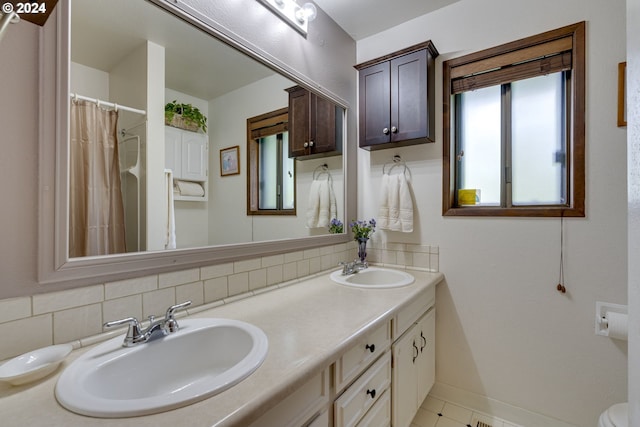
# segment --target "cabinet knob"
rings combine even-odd
[[[309,144],[310,147],[313,147],[314,146],[314,142],[312,141],[310,141]]]
[[[375,344],[368,344],[364,347],[369,350],[370,350],[371,353],[375,352]]]
[[[309,144],[310,143],[306,142],[303,144],[304,148],[308,148],[309,146]]]
[[[391,132],[395,134],[396,133],[398,133],[398,128],[395,126],[394,125],[391,129]]]
[[[376,394],[376,390],[374,389],[371,390],[367,389],[366,394],[370,395],[372,399],[374,399]]]
[[[390,134],[389,133],[389,129],[385,127],[383,130],[383,133],[386,135]]]

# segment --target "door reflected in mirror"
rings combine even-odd
[[[84,109],[84,115],[71,114],[69,248],[69,257],[98,256],[126,252],[159,251],[308,237],[329,233],[329,225],[311,226],[308,217],[315,206],[310,196],[319,168],[330,173],[335,201],[335,218],[344,221],[344,158],[337,149],[328,157],[297,157],[288,190],[292,197],[283,198],[289,215],[250,215],[251,161],[246,120],[274,111],[291,108],[289,89],[299,84],[147,1],[113,0],[74,0],[71,7],[70,104],[73,109]],[[221,174],[220,151],[238,145],[238,174]],[[337,113],[329,133],[343,138],[344,109],[331,107]],[[264,161],[262,174],[276,174],[277,168]],[[327,115],[317,115],[318,129]],[[89,128],[89,116],[98,123]],[[293,132],[289,129],[287,135],[290,146]],[[286,182],[281,182],[280,191],[284,193]],[[285,165],[289,155],[279,157]],[[164,116],[167,103],[171,114]],[[181,104],[179,111],[173,104]]]

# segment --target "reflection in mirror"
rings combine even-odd
[[[71,45],[70,88],[72,109],[92,109],[72,121],[70,141],[70,181],[70,257],[202,247],[306,237],[329,233],[328,227],[308,227],[309,195],[317,168],[324,164],[331,175],[337,203],[336,218],[344,220],[344,175],[342,155],[295,161],[296,216],[247,215],[247,119],[288,107],[291,95],[285,90],[298,84],[147,1],[111,0],[73,0],[71,10]],[[238,145],[237,173],[229,174],[222,170],[220,152]],[[99,118],[96,132],[88,132],[86,116],[97,117],[103,114],[117,120],[107,133]],[[180,114],[175,114],[169,126],[165,122],[165,105],[175,102],[184,106],[181,112],[185,126],[179,124]],[[186,119],[196,108],[206,119],[206,126],[184,129],[191,123]],[[342,135],[344,110],[340,107],[333,132]],[[102,214],[84,220],[82,207],[90,206]],[[105,147],[94,151],[112,157],[98,158],[86,149],[99,143]],[[89,197],[79,184],[88,179],[95,192]],[[99,166],[93,174],[85,165],[92,162]],[[95,200],[106,200],[110,203],[102,207]],[[81,148],[76,155],[74,143]],[[100,175],[104,182],[95,182]]]

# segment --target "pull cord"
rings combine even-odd
[[[563,294],[566,293],[566,288],[564,284],[564,217],[562,212],[560,224],[561,225],[560,230],[560,257],[559,274],[559,278],[558,283],[556,289]]]

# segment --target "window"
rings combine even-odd
[[[288,157],[288,108],[278,110],[247,119],[248,149],[247,215],[295,215],[295,160]]]
[[[443,62],[443,215],[452,216],[468,215],[483,216],[584,216],[585,78],[585,26],[584,22]]]

